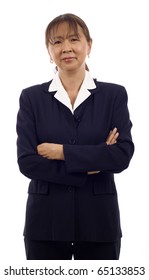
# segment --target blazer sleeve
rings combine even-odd
[[[35,119],[31,103],[26,91],[23,90],[20,97],[20,106],[17,117],[17,155],[20,172],[30,179],[41,180],[62,184],[80,186],[84,183],[87,177],[87,174],[74,172],[72,173],[67,171],[66,167],[66,163],[63,161],[54,160],[50,160],[38,155],[37,150],[38,141],[37,140]]]
[[[112,116],[111,123],[111,129],[117,127],[119,133],[118,142],[112,145],[107,145],[106,140],[98,145],[64,145],[64,154],[68,173],[69,172],[78,172],[97,171],[97,170],[110,172],[117,173],[121,172],[128,167],[134,152],[134,145],[132,141],[131,132],[132,124],[129,117],[129,113],[127,104],[128,98],[125,88],[120,86],[120,90],[116,96],[114,103]]]

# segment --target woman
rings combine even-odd
[[[131,136],[131,125],[127,104],[127,94],[124,86],[100,82],[91,77],[85,62],[91,51],[92,43],[88,28],[82,19],[72,14],[65,14],[57,17],[50,22],[46,30],[46,44],[51,62],[55,63],[57,71],[53,79],[49,82],[34,86],[23,90],[20,99],[20,107],[17,119],[17,128],[18,138],[17,142],[18,152],[18,162],[20,170],[25,176],[31,179],[29,186],[26,213],[26,219],[24,232],[26,253],[27,259],[71,259],[73,254],[74,259],[90,259],[94,260],[119,259],[121,236],[120,216],[114,177],[114,173],[120,173],[128,167],[134,151],[134,147]]]

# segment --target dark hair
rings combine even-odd
[[[90,33],[88,28],[84,21],[79,17],[75,15],[70,13],[66,13],[58,16],[51,21],[48,25],[45,32],[45,41],[47,48],[48,46],[50,37],[51,37],[53,30],[57,29],[60,24],[66,22],[68,23],[69,27],[69,28],[74,30],[77,35],[78,31],[78,24],[81,27],[84,34],[88,42],[92,41],[91,36],[90,38]]]

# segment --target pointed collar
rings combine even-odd
[[[70,100],[66,91],[63,86],[59,77],[58,72],[55,75],[50,85],[48,91],[52,93],[53,92],[55,92],[54,97],[70,109],[72,112],[73,113],[76,108],[86,99],[91,95],[90,89],[91,90],[92,90],[96,88],[96,85],[93,79],[88,71],[86,71],[84,80],[79,91],[73,107],[72,109],[72,106],[70,102]]]

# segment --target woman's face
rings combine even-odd
[[[58,68],[58,70],[65,71],[71,71],[78,70],[84,68],[85,71],[85,62],[86,56],[90,53],[92,44],[91,42],[87,42],[86,38],[80,26],[78,24],[78,31],[76,35],[74,31],[74,30],[69,28],[69,27],[68,23],[64,22],[59,25],[55,30],[52,35],[49,42],[48,49],[49,54],[52,60],[54,61]]]

